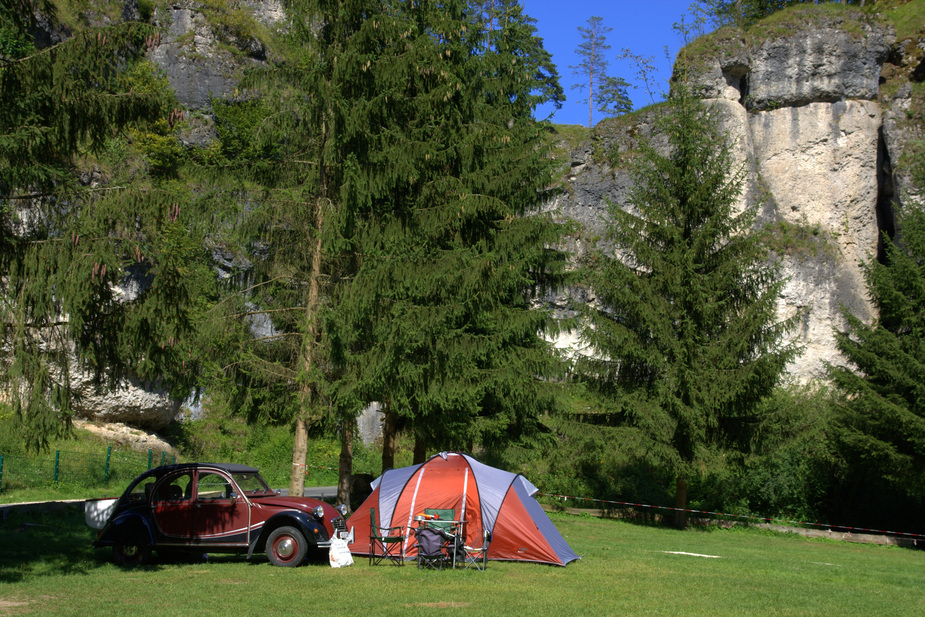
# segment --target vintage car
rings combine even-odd
[[[94,543],[95,547],[112,547],[114,561],[123,567],[147,563],[154,548],[159,553],[246,553],[248,559],[256,552],[265,552],[271,563],[280,566],[295,566],[303,563],[310,552],[328,548],[334,534],[347,538],[343,506],[334,507],[317,499],[283,496],[269,487],[256,468],[237,464],[188,463],[162,466],[150,470],[135,479],[117,501]]]

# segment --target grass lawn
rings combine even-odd
[[[135,615],[178,616],[251,615],[424,616],[457,614],[471,616],[577,615],[754,616],[798,615],[919,616],[925,614],[925,551],[815,540],[748,529],[679,531],[569,515],[552,515],[553,521],[582,559],[564,568],[518,563],[489,562],[488,571],[418,571],[415,567],[369,566],[361,559],[352,567],[335,571],[322,562],[295,569],[271,567],[264,557],[247,562],[241,557],[217,555],[205,563],[161,563],[133,570],[122,570],[110,564],[108,551],[91,549],[92,530],[84,526],[82,510],[55,515],[10,515],[0,526],[0,617],[11,615]]]

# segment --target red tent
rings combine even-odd
[[[369,555],[370,508],[375,508],[379,524],[383,526],[401,526],[407,529],[413,526],[413,517],[427,508],[454,509],[459,520],[465,521],[464,531],[466,544],[480,547],[484,529],[491,531],[492,539],[487,555],[490,560],[519,560],[563,566],[579,557],[571,549],[533,496],[538,490],[522,476],[484,465],[467,454],[440,453],[422,464],[387,471],[372,483],[373,492],[348,520],[346,525],[355,529],[355,539],[349,548],[356,555]],[[409,533],[402,550],[405,559],[415,557],[413,534]]]

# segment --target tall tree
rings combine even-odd
[[[416,438],[416,459],[429,448],[463,448],[500,441],[531,428],[544,402],[536,376],[548,372],[549,357],[539,335],[547,316],[529,308],[530,290],[554,276],[556,255],[544,247],[557,238],[556,228],[542,215],[523,216],[537,205],[540,190],[551,180],[542,127],[531,116],[540,101],[562,97],[547,55],[531,23],[516,2],[499,2],[473,14],[467,2],[405,4],[399,31],[408,33],[405,46],[380,45],[386,52],[374,57],[367,77],[358,75],[354,83],[369,83],[370,97],[381,112],[376,125],[361,128],[376,138],[378,147],[356,153],[358,174],[374,177],[379,190],[357,227],[357,247],[363,259],[344,297],[343,315],[353,340],[346,342],[352,368],[348,390],[362,392],[367,400],[380,400]]]
[[[592,16],[587,21],[587,25],[578,27],[582,40],[574,52],[582,58],[579,64],[570,66],[574,75],[581,80],[571,88],[585,90],[587,95],[581,102],[588,104],[588,127],[592,127],[595,104],[602,105],[606,108],[609,102],[625,99],[626,84],[621,80],[609,79],[607,75],[609,64],[605,53],[612,47],[606,42],[607,34],[613,29],[604,25],[602,17]],[[622,108],[621,104],[616,108]]]
[[[131,70],[157,33],[149,26],[133,22],[83,31],[47,49],[35,49],[33,37],[39,13],[53,26],[56,18],[50,2],[18,0],[0,9],[0,187],[0,336],[5,351],[2,378],[32,448],[45,446],[49,437],[67,432],[75,400],[70,377],[75,368],[93,372],[99,387],[114,387],[125,374],[153,380],[165,378],[185,394],[196,377],[190,344],[197,298],[203,278],[196,265],[202,257],[200,235],[176,197],[168,191],[151,191],[149,186],[104,186],[98,179],[101,169],[93,157],[103,156],[109,141],[136,124],[152,118],[167,124],[169,99],[164,88],[135,88]]]
[[[870,295],[879,312],[879,318],[871,325],[846,312],[847,328],[836,335],[837,345],[850,363],[845,366],[829,366],[830,374],[845,396],[840,400],[843,428],[841,438],[852,459],[858,463],[852,473],[867,482],[886,483],[894,490],[910,495],[921,495],[925,485],[925,373],[925,307],[925,213],[916,206],[907,210],[901,220],[901,239],[895,242],[885,236],[885,257],[882,262],[872,261],[865,270]]]
[[[337,425],[343,442],[341,485],[346,488],[354,417],[369,402],[383,402],[388,418],[418,434],[426,445],[460,445],[484,433],[486,442],[531,421],[540,397],[525,395],[501,414],[501,402],[540,373],[547,358],[537,335],[545,316],[527,310],[525,291],[550,263],[550,252],[542,247],[557,237],[547,218],[515,216],[535,204],[551,165],[542,146],[542,127],[530,117],[539,100],[562,98],[549,56],[515,2],[497,14],[490,51],[486,32],[465,1],[328,2],[307,0],[290,4],[291,23],[280,63],[250,75],[242,85],[256,98],[219,106],[219,134],[244,152],[233,165],[235,176],[246,181],[239,192],[242,255],[251,247],[251,273],[237,281],[236,293],[222,308],[243,323],[260,313],[271,326],[262,337],[249,336],[242,327],[227,376],[243,386],[241,403],[261,405],[256,397],[280,395],[296,426],[291,491],[301,491],[304,474],[304,441],[309,425],[324,420]],[[247,124],[243,140],[222,133]]]
[[[590,281],[601,307],[588,309],[581,335],[594,354],[581,359],[577,368],[592,387],[612,401],[614,419],[639,428],[651,443],[650,454],[657,465],[671,470],[676,478],[676,507],[686,508],[686,483],[710,450],[725,447],[734,423],[752,413],[759,401],[772,390],[796,349],[781,340],[790,323],[776,321],[776,299],[782,284],[765,248],[753,230],[753,211],[736,212],[744,171],[735,168],[729,145],[711,111],[681,88],[671,97],[657,125],[669,142],[665,154],[644,143],[632,167],[634,186],[627,204],[612,207],[606,238],[613,248],[597,250],[588,262]],[[676,522],[684,524],[681,511]]]
[[[339,277],[351,271],[350,243],[351,209],[356,205],[347,186],[352,168],[347,162],[352,148],[365,148],[346,135],[370,110],[348,96],[351,85],[341,74],[357,64],[357,47],[366,19],[378,11],[357,3],[294,0],[287,5],[289,22],[280,39],[281,54],[275,63],[248,74],[240,85],[247,98],[215,104],[223,153],[213,166],[224,169],[225,186],[215,194],[227,212],[228,233],[222,240],[242,266],[241,276],[228,277],[228,296],[214,315],[217,324],[237,323],[237,330],[224,341],[229,359],[215,367],[218,381],[239,394],[232,403],[249,415],[267,421],[292,423],[294,435],[290,485],[292,495],[304,491],[308,434],[313,426],[334,425],[338,436],[352,431],[354,408],[333,407],[328,385],[336,371],[327,342],[327,312],[335,304]],[[342,454],[342,460],[350,461],[349,446]],[[339,498],[348,501],[345,488]],[[350,468],[341,473],[349,479]]]

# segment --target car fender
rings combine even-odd
[[[130,528],[134,531],[143,530],[149,545],[154,545],[154,535],[150,518],[139,512],[127,512],[110,521],[102,532],[99,538],[94,544],[96,546],[111,545],[117,543],[120,539],[120,534]]]
[[[247,555],[248,560],[255,551],[262,551],[270,533],[280,526],[289,525],[297,527],[303,534],[310,547],[327,547],[330,543],[330,539],[324,525],[317,521],[314,516],[297,510],[288,510],[274,515],[267,520],[262,527],[261,532],[250,544]]]

